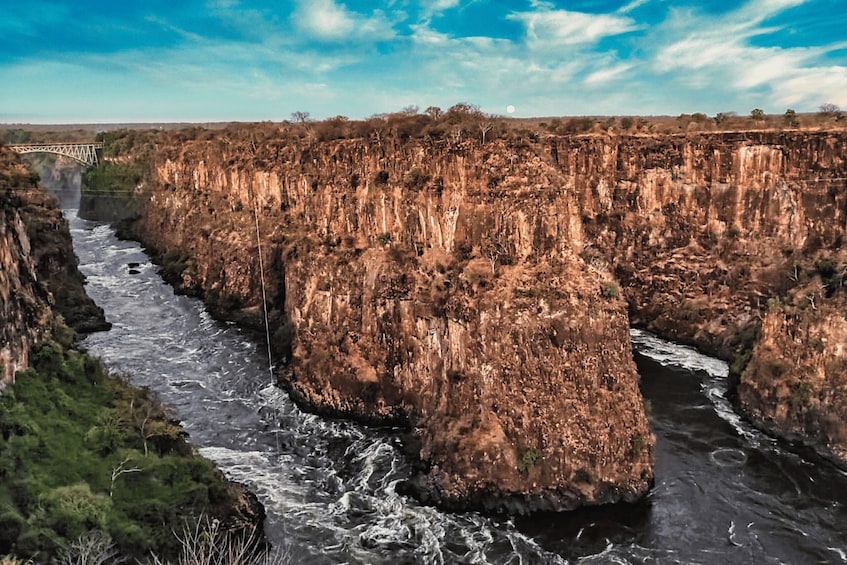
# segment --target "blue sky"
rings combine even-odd
[[[343,115],[356,119],[413,105],[446,107],[467,101],[490,113],[504,114],[508,105],[515,106],[515,116],[663,114],[734,111],[745,114],[756,106],[770,113],[815,111],[825,101],[847,107],[847,6],[843,0],[581,0],[577,1],[501,0],[158,0],[119,2],[112,0],[34,0],[4,3],[0,29],[0,123],[23,123],[282,120],[299,110],[320,118]]]

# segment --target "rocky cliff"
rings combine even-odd
[[[83,286],[84,279],[78,270],[68,227],[54,198],[37,188],[37,177],[28,172],[15,154],[0,146],[0,205],[2,209],[2,222],[0,226],[0,327],[0,366],[2,370],[0,382],[6,384],[12,381],[15,371],[27,367],[29,347],[35,342],[52,337],[66,323],[76,331],[85,332],[108,328],[102,312],[85,293]],[[52,314],[62,314],[63,322],[57,323]]]
[[[847,401],[843,391],[847,382],[844,278],[847,260],[843,245],[847,207],[847,133],[835,132],[757,132],[663,137],[562,138],[551,140],[548,149],[577,195],[586,233],[585,259],[610,266],[623,285],[633,321],[672,339],[688,342],[733,362],[739,410],[757,424],[777,434],[807,443],[847,463]]]
[[[217,314],[256,324],[261,320],[261,267],[265,278],[275,352],[291,361],[282,379],[296,399],[316,410],[376,422],[409,425],[423,469],[413,485],[418,495],[446,506],[527,509],[570,509],[580,505],[636,499],[651,486],[653,438],[645,416],[629,342],[626,308],[609,273],[580,259],[584,237],[577,203],[560,170],[532,145],[499,140],[482,146],[473,142],[352,139],[319,144],[275,135],[239,142],[235,133],[203,140],[174,139],[161,145],[155,159],[157,183],[151,187],[147,214],[135,225],[138,236],[162,258],[165,269],[186,291],[202,293]]]
[[[32,178],[12,154],[0,146],[0,201],[3,216],[0,225],[0,372],[0,384],[4,385],[13,381],[16,369],[28,367],[28,353],[31,344],[39,340],[49,326],[50,314],[48,292],[38,282],[31,246],[24,223],[19,212],[24,194],[35,189],[36,179]]]
[[[811,444],[842,460],[847,452],[844,397],[844,279],[845,137],[844,132],[743,132],[657,136],[504,136],[484,144],[458,136],[410,137],[377,129],[356,138],[325,141],[264,126],[209,135],[172,134],[157,141],[147,213],[135,226],[138,236],[159,254],[167,274],[186,291],[202,294],[217,314],[258,326],[262,320],[260,271],[263,267],[275,350],[290,361],[282,381],[298,399],[315,409],[379,422],[408,424],[414,432],[424,466],[417,492],[444,504],[557,509],[637,497],[650,485],[652,442],[637,386],[627,331],[630,321],[733,362],[739,409],[764,429]]]

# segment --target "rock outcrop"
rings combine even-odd
[[[55,199],[37,187],[37,178],[25,169],[15,154],[0,146],[0,205],[2,209],[2,221],[0,225],[0,338],[0,382],[7,384],[12,381],[16,370],[28,367],[28,349],[35,342],[52,337],[57,328],[54,314],[61,314],[65,323],[78,332],[89,332],[108,328],[103,312],[86,294],[83,287],[84,279],[78,269],[68,228]]]
[[[559,138],[550,142],[550,151],[576,192],[586,232],[586,259],[609,265],[622,283],[633,321],[671,339],[688,342],[734,363],[739,410],[761,427],[783,437],[808,443],[847,465],[847,350],[845,274],[847,255],[843,247],[847,209],[847,134],[842,131],[816,132],[751,132],[663,137]]]
[[[420,497],[450,507],[480,507],[515,510],[559,510],[641,497],[651,485],[653,438],[646,419],[629,342],[626,307],[610,274],[581,260],[584,236],[577,203],[564,177],[549,157],[530,145],[499,140],[490,143],[351,139],[318,144],[270,136],[260,142],[227,136],[160,143],[155,159],[156,177],[145,216],[135,225],[136,235],[161,258],[165,272],[186,291],[202,294],[218,315],[260,325],[263,267],[275,351],[291,360],[282,380],[296,399],[316,410],[380,423],[409,425],[424,469],[413,485]]]
[[[30,346],[41,338],[50,325],[51,312],[49,306],[49,296],[45,288],[37,282],[37,274],[26,227],[19,212],[24,194],[35,189],[36,179],[31,178],[12,153],[0,147],[0,204],[3,216],[0,225],[0,386],[13,382],[15,371],[28,367],[28,354]]]

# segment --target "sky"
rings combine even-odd
[[[282,121],[295,112],[307,112],[316,120],[341,115],[357,120],[413,106],[447,108],[459,102],[478,105],[483,112],[521,117],[592,115],[677,115],[684,113],[748,112],[757,107],[768,113],[812,112],[825,102],[847,108],[847,6],[844,0],[511,0],[89,0],[3,0],[0,23],[0,123],[58,123]]]

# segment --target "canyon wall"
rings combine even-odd
[[[37,187],[38,178],[29,173],[14,153],[0,146],[0,204],[2,208],[2,222],[0,226],[0,339],[0,382],[7,384],[13,380],[15,371],[28,367],[28,352],[31,345],[40,340],[55,337],[56,332],[68,331],[64,324],[81,333],[109,328],[100,308],[86,295],[83,286],[84,280],[78,269],[67,224],[55,199]],[[63,321],[54,320],[54,314],[60,314]]]
[[[418,495],[451,506],[475,505],[527,509],[558,509],[638,497],[651,483],[652,440],[642,406],[627,331],[630,321],[670,339],[693,344],[732,363],[739,409],[762,428],[816,447],[843,464],[847,451],[844,357],[847,258],[841,248],[844,229],[847,137],[843,132],[744,132],[658,136],[582,136],[537,138],[510,134],[484,144],[478,139],[417,137],[375,130],[365,137],[321,142],[267,126],[203,135],[170,134],[157,140],[146,213],[134,226],[135,234],[159,255],[166,275],[186,292],[201,294],[216,314],[260,328],[263,291],[267,299],[275,354],[288,361],[281,380],[298,400],[315,410],[411,427],[423,467],[416,483]]]
[[[633,322],[668,338],[693,344],[732,362],[740,411],[761,427],[782,436],[814,446],[844,464],[847,460],[847,410],[845,360],[847,297],[843,286],[847,257],[843,247],[847,209],[847,133],[831,132],[756,132],[662,137],[560,138],[549,141],[549,151],[576,192],[588,244],[582,257],[610,267],[622,284]]]
[[[41,338],[50,324],[49,296],[45,288],[37,282],[37,275],[30,242],[20,211],[25,193],[36,190],[36,179],[29,177],[27,172],[12,153],[0,147],[0,201],[3,216],[0,225],[0,386],[12,383],[16,370],[28,367],[28,354],[30,346]]]
[[[578,206],[564,176],[535,146],[498,140],[490,143],[355,138],[321,144],[270,136],[238,142],[235,135],[161,143],[155,159],[157,183],[149,188],[148,210],[134,228],[140,239],[160,256],[166,274],[186,291],[203,294],[214,313],[260,326],[263,266],[275,353],[289,361],[281,380],[299,402],[321,412],[410,427],[412,437],[407,443],[422,463],[421,472],[410,485],[420,497],[450,507],[479,507],[517,510],[556,510],[641,497],[651,485],[653,438],[645,415],[629,341],[626,307],[609,272],[582,261],[583,235]]]

